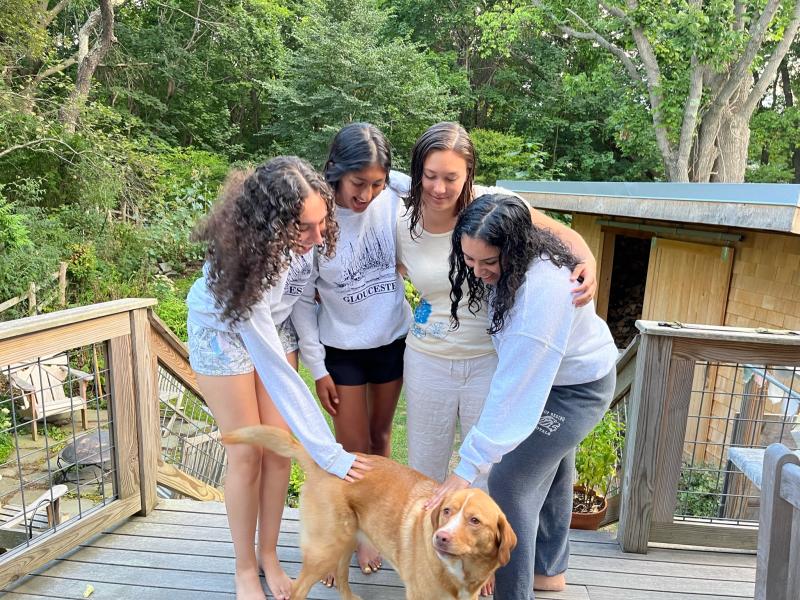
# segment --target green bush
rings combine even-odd
[[[4,464],[8,459],[15,447],[14,444],[14,438],[10,430],[12,426],[10,412],[9,408],[4,407],[0,409],[0,465]]]
[[[718,517],[722,495],[722,479],[719,475],[717,467],[713,465],[702,464],[693,466],[684,463],[681,471],[678,489],[678,504],[676,512],[684,516],[703,517]]]
[[[526,180],[539,179],[547,175],[544,166],[546,155],[537,143],[526,141],[520,137],[511,134],[481,129],[475,129],[470,134],[475,146],[478,162],[475,181],[493,186],[498,179],[522,179]]]
[[[592,490],[603,496],[607,494],[610,483],[616,473],[621,449],[624,439],[624,425],[618,421],[617,414],[612,411],[608,411],[603,418],[592,431],[579,445],[576,451],[575,463],[577,475],[577,484],[582,486],[586,490]]]
[[[299,495],[306,476],[297,463],[293,462],[291,466],[291,470],[289,484],[286,501],[286,504],[291,507],[297,507],[299,504]]]

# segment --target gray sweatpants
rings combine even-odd
[[[617,372],[613,369],[608,375],[594,382],[569,386],[556,386],[552,388],[537,428],[530,436],[492,468],[489,478],[489,491],[506,515],[518,538],[518,543],[508,564],[496,572],[495,600],[529,600],[533,598],[533,573],[551,576],[566,571],[569,557],[569,527],[571,516],[575,448],[602,418],[612,400]]]

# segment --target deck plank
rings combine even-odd
[[[88,540],[82,545],[4,590],[11,600],[82,598],[88,583],[95,587],[91,600],[111,599],[200,600],[233,598],[234,557],[224,506],[220,502],[164,501],[146,517],[135,517]],[[653,548],[645,555],[623,554],[612,532],[575,532],[571,532],[571,563],[567,575],[568,587],[562,592],[537,593],[537,598],[543,600],[737,600],[753,597],[755,558],[751,553],[695,551],[683,548]],[[363,575],[353,560],[349,574],[353,589],[366,600],[402,600],[405,590],[395,572],[387,566],[371,576]],[[301,566],[299,543],[299,512],[295,509],[286,509],[281,526],[278,554],[288,574],[295,578]],[[336,591],[317,584],[309,597],[313,600],[338,599]]]

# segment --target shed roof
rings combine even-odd
[[[800,234],[800,185],[791,184],[653,183],[541,181],[499,180],[497,185],[518,193],[537,207],[543,209],[591,214],[641,218],[684,223],[706,224]]]

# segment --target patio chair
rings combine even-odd
[[[32,438],[35,442],[38,438],[38,420],[48,417],[77,410],[81,410],[81,422],[83,429],[87,429],[87,385],[95,379],[91,374],[69,367],[67,355],[62,354],[51,357],[41,358],[30,363],[11,366],[10,383],[12,388],[21,392],[22,406],[18,413],[31,419]],[[68,380],[79,382],[79,396],[67,396],[64,387]]]
[[[12,505],[7,505],[0,508],[0,547],[11,549],[32,538],[35,530],[42,531],[49,529],[63,521],[60,509],[60,499],[69,490],[66,485],[60,484],[51,487],[34,500],[27,503],[25,508]],[[43,510],[46,512],[46,516],[38,514]]]

